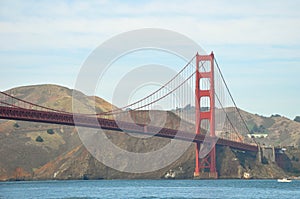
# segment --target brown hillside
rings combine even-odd
[[[38,179],[53,178],[54,174],[58,177],[63,179],[74,178],[82,178],[82,170],[88,169],[97,170],[106,170],[107,168],[92,157],[82,145],[75,128],[66,126],[27,122],[21,121],[1,120],[0,123],[0,180],[16,179],[15,171],[23,171],[18,174],[18,179],[29,179],[33,178]],[[11,89],[6,92],[19,98],[34,103],[59,110],[72,111],[72,96],[73,90],[67,88],[54,85],[39,85],[35,86],[28,86]],[[170,140],[156,137],[139,139],[140,138],[123,133],[115,132],[108,132],[107,137],[116,145],[128,151],[147,152],[159,149],[171,141]],[[95,98],[96,110],[100,112],[110,110],[113,106],[104,100],[98,97],[86,96],[76,90],[76,97],[75,102],[81,113],[90,113]],[[158,111],[152,112],[152,125],[158,125],[164,127],[171,128],[178,127],[179,122],[179,118],[171,112],[166,113]],[[124,178],[132,175],[119,173],[111,169],[110,174],[103,177],[107,178]],[[139,122],[137,117],[140,113],[131,111],[130,116],[134,121]],[[151,176],[161,177],[164,170],[156,174],[149,174],[148,177]],[[166,121],[163,126],[160,119],[163,115],[166,116]],[[90,168],[91,161],[98,168]],[[185,124],[185,129],[191,128],[190,124]],[[149,117],[149,113],[144,112],[144,117]],[[43,141],[37,141],[37,137],[41,137]],[[192,156],[184,156],[185,161]],[[93,178],[100,178],[94,174]],[[87,165],[83,168],[78,165]],[[60,170],[59,175],[54,173]],[[62,167],[66,173],[61,171]],[[72,173],[71,178],[69,173]]]
[[[16,169],[21,170],[27,174],[23,177],[26,179],[31,179],[34,171],[51,160],[81,144],[81,142],[74,127],[27,122],[7,120],[0,120],[0,180],[15,179],[15,175]],[[73,90],[63,87],[55,85],[39,85],[35,86],[27,86],[11,89],[6,92],[18,98],[47,107],[70,112],[72,111],[72,94]],[[78,100],[77,105],[85,111],[89,111],[94,98],[86,96],[78,91],[84,101],[84,103]],[[96,97],[96,109],[102,111],[106,111],[111,109],[112,105],[100,98]],[[42,143],[35,140],[40,136],[43,140]],[[48,132],[54,131],[53,135],[48,133]]]
[[[17,121],[0,120],[0,180],[19,179],[96,179],[103,178],[107,179],[124,178],[161,178],[171,169],[177,173],[175,178],[192,178],[194,167],[194,147],[193,145],[176,161],[167,167],[157,171],[143,174],[137,174],[123,173],[107,167],[95,159],[82,144],[74,127]],[[262,165],[256,162],[254,155],[242,155],[237,152],[233,152],[229,149],[219,149],[217,162],[221,177],[240,178],[243,171],[252,172],[254,177],[259,177],[262,175],[267,178],[282,175],[282,171],[273,165],[269,170],[268,165]],[[38,85],[36,86],[28,86],[12,89],[6,92],[20,98],[41,105],[60,110],[68,111],[72,111],[72,96],[73,90],[63,87],[55,85]],[[299,144],[299,124],[282,117],[270,118],[266,118],[241,111],[249,124],[265,125],[269,132],[269,137],[263,141],[275,142],[286,143]],[[124,133],[110,131],[105,134],[114,144],[123,149],[132,152],[146,153],[157,150],[171,142],[171,140],[157,137],[145,138]],[[146,123],[168,128],[179,128],[180,118],[173,112],[153,111],[150,119],[149,113],[144,111],[129,111],[130,118],[138,123]],[[76,97],[75,101],[77,109],[82,113],[91,113],[94,100],[97,112],[109,111],[114,106],[99,97],[87,96],[80,92],[76,91]],[[180,127],[188,131],[194,132],[192,121],[193,115],[191,115],[191,120],[187,122],[183,120]],[[260,170],[262,168],[266,169],[270,172],[264,175]],[[128,165],[128,160],[124,159],[124,166]],[[110,158],[118,158],[116,155]],[[238,162],[232,164],[233,160]],[[141,116],[145,120],[140,120]],[[292,137],[286,136],[291,134]]]

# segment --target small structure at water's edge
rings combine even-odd
[[[252,178],[250,173],[246,172],[244,172],[243,175],[243,179],[251,179]]]
[[[176,172],[171,169],[169,171],[168,170],[164,176],[165,179],[174,179],[176,176]]]

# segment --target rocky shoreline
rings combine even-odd
[[[123,173],[112,169],[105,166],[93,158],[84,148],[79,146],[71,152],[67,153],[69,157],[61,157],[59,161],[53,161],[48,163],[31,174],[25,172],[19,171],[19,173],[6,179],[0,179],[3,181],[37,180],[99,180],[122,179],[194,179],[193,174],[194,165],[193,148],[189,149],[185,155],[167,168],[162,169],[154,172],[143,174],[137,174]],[[259,163],[255,154],[233,150],[228,147],[217,147],[217,153],[219,158],[217,158],[217,166],[219,177],[219,179],[276,179],[292,175],[286,172],[275,163]],[[85,158],[86,165],[83,165],[82,162],[71,160],[75,153],[79,153],[80,159]],[[63,160],[63,162],[61,158],[67,158]],[[206,179],[205,176],[201,179]]]

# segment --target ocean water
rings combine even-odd
[[[122,198],[145,199],[171,199],[192,198],[196,199],[209,198],[214,198],[227,199],[235,198],[239,199],[244,198],[263,199],[272,198],[289,199],[293,198],[300,199],[300,181],[294,181],[290,183],[279,183],[275,180],[105,180],[91,181],[44,181],[10,182],[0,182],[0,198],[7,199],[36,198],[43,198],[84,199],[112,198],[115,199]]]

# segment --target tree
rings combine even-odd
[[[299,122],[300,122],[300,116],[296,116],[294,120],[294,121]]]
[[[251,130],[251,132],[252,134],[258,132],[258,126],[255,124],[254,124]]]
[[[281,117],[281,115],[277,114],[275,114],[273,115],[272,113],[271,117]]]
[[[252,135],[254,133],[265,133],[267,131],[265,127],[262,125],[259,126],[259,127],[255,124],[254,124],[251,130]]]
[[[47,133],[51,135],[55,133],[53,129],[49,129],[48,128]]]
[[[35,141],[38,142],[43,142],[44,141],[42,137],[40,136],[38,136]]]
[[[258,131],[258,132],[263,133],[267,130],[266,129],[263,125],[260,125]]]

